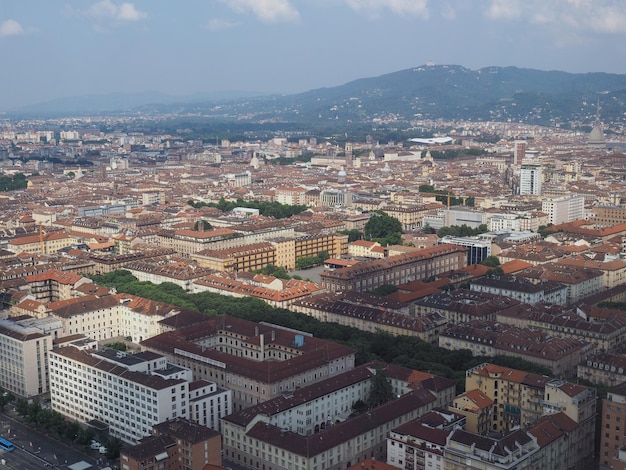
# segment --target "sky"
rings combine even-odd
[[[575,72],[626,73],[626,0],[132,0],[0,0],[0,111],[56,98],[106,93],[155,91],[180,96],[203,92],[236,91],[275,93],[292,93],[340,85],[359,78],[377,76],[433,62],[437,64],[454,64],[473,69],[495,65]]]

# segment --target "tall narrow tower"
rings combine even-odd
[[[352,167],[353,157],[353,144],[349,142],[346,142],[345,147],[345,164],[346,168],[350,168]]]
[[[514,143],[514,156],[513,165],[517,165],[522,164],[524,159],[527,148],[527,142],[524,140],[516,140]]]

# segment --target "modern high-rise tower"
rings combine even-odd
[[[541,164],[522,164],[520,172],[520,195],[541,195],[542,171]]]
[[[514,143],[514,155],[513,164],[515,165],[522,164],[524,159],[527,147],[527,142],[524,140],[516,140]]]

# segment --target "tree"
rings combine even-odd
[[[485,258],[481,264],[490,267],[495,267],[493,268],[500,266],[500,262],[498,257],[493,255],[486,258]]]
[[[384,284],[372,290],[372,294],[379,296],[385,296],[393,293],[397,291],[398,290],[397,286],[388,284]]]
[[[195,222],[194,227],[194,231],[198,231],[201,229],[206,230],[210,230],[213,228],[211,224],[208,221],[204,220],[199,220]]]
[[[4,390],[0,388],[0,411],[4,411],[6,405],[14,401],[17,398],[11,392],[5,391]]]
[[[117,350],[122,351],[126,351],[127,349],[127,345],[123,342],[113,342],[105,345],[106,347]]]
[[[368,399],[368,405],[373,408],[387,402],[393,398],[393,392],[392,385],[384,370],[378,369],[375,374],[371,378],[371,384],[370,393]]]
[[[357,229],[353,229],[349,230],[342,230],[338,232],[341,234],[348,235],[348,242],[350,243],[354,241],[359,240],[361,237],[361,232]]]
[[[376,241],[382,245],[401,244],[402,225],[400,221],[397,219],[382,212],[372,215],[365,225],[364,230],[365,238],[369,240]]]

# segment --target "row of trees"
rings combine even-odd
[[[325,260],[330,258],[328,251],[321,251],[318,255],[301,257],[297,258],[295,263],[296,269],[300,270],[309,268],[323,264]]]
[[[337,342],[355,349],[357,365],[374,360],[380,360],[390,363],[435,374],[456,380],[460,391],[464,389],[465,370],[487,361],[531,372],[549,375],[550,371],[520,359],[502,356],[493,358],[474,357],[470,350],[451,351],[431,344],[414,337],[402,336],[395,337],[382,332],[372,333],[334,323],[322,322],[310,316],[271,306],[261,300],[252,297],[236,298],[208,292],[190,294],[179,286],[171,283],[164,283],[149,289],[146,283],[140,283],[127,271],[117,271],[100,276],[93,276],[94,281],[100,284],[115,287],[118,292],[126,292],[142,296],[160,301],[162,294],[167,293],[172,304],[191,308],[209,315],[228,315],[256,322],[264,321],[308,332],[317,337]]]
[[[96,436],[95,432],[92,428],[81,426],[78,422],[67,420],[64,415],[56,411],[42,407],[41,403],[37,400],[29,401],[25,399],[18,399],[16,402],[15,411],[23,418],[25,422],[30,424],[39,430],[56,435],[57,438],[70,441],[79,445],[87,447]],[[112,459],[119,457],[120,450],[122,449],[122,442],[117,438],[110,438],[101,443],[107,448],[106,457]]]
[[[0,175],[0,191],[3,192],[11,191],[12,190],[23,189],[27,187],[28,182],[25,175],[21,173],[19,173],[12,176]]]
[[[441,238],[446,236],[467,237],[475,236],[484,233],[488,232],[488,228],[486,224],[481,224],[476,228],[472,228],[465,224],[458,226],[441,227],[437,232],[437,235]]]
[[[209,207],[213,207],[225,212],[229,212],[238,207],[257,209],[261,215],[276,218],[276,219],[287,218],[307,210],[307,206],[303,205],[294,205],[282,204],[277,202],[257,201],[244,201],[242,198],[235,201],[226,201],[223,197],[216,203],[209,203],[198,201],[189,200],[188,204],[194,208]]]

